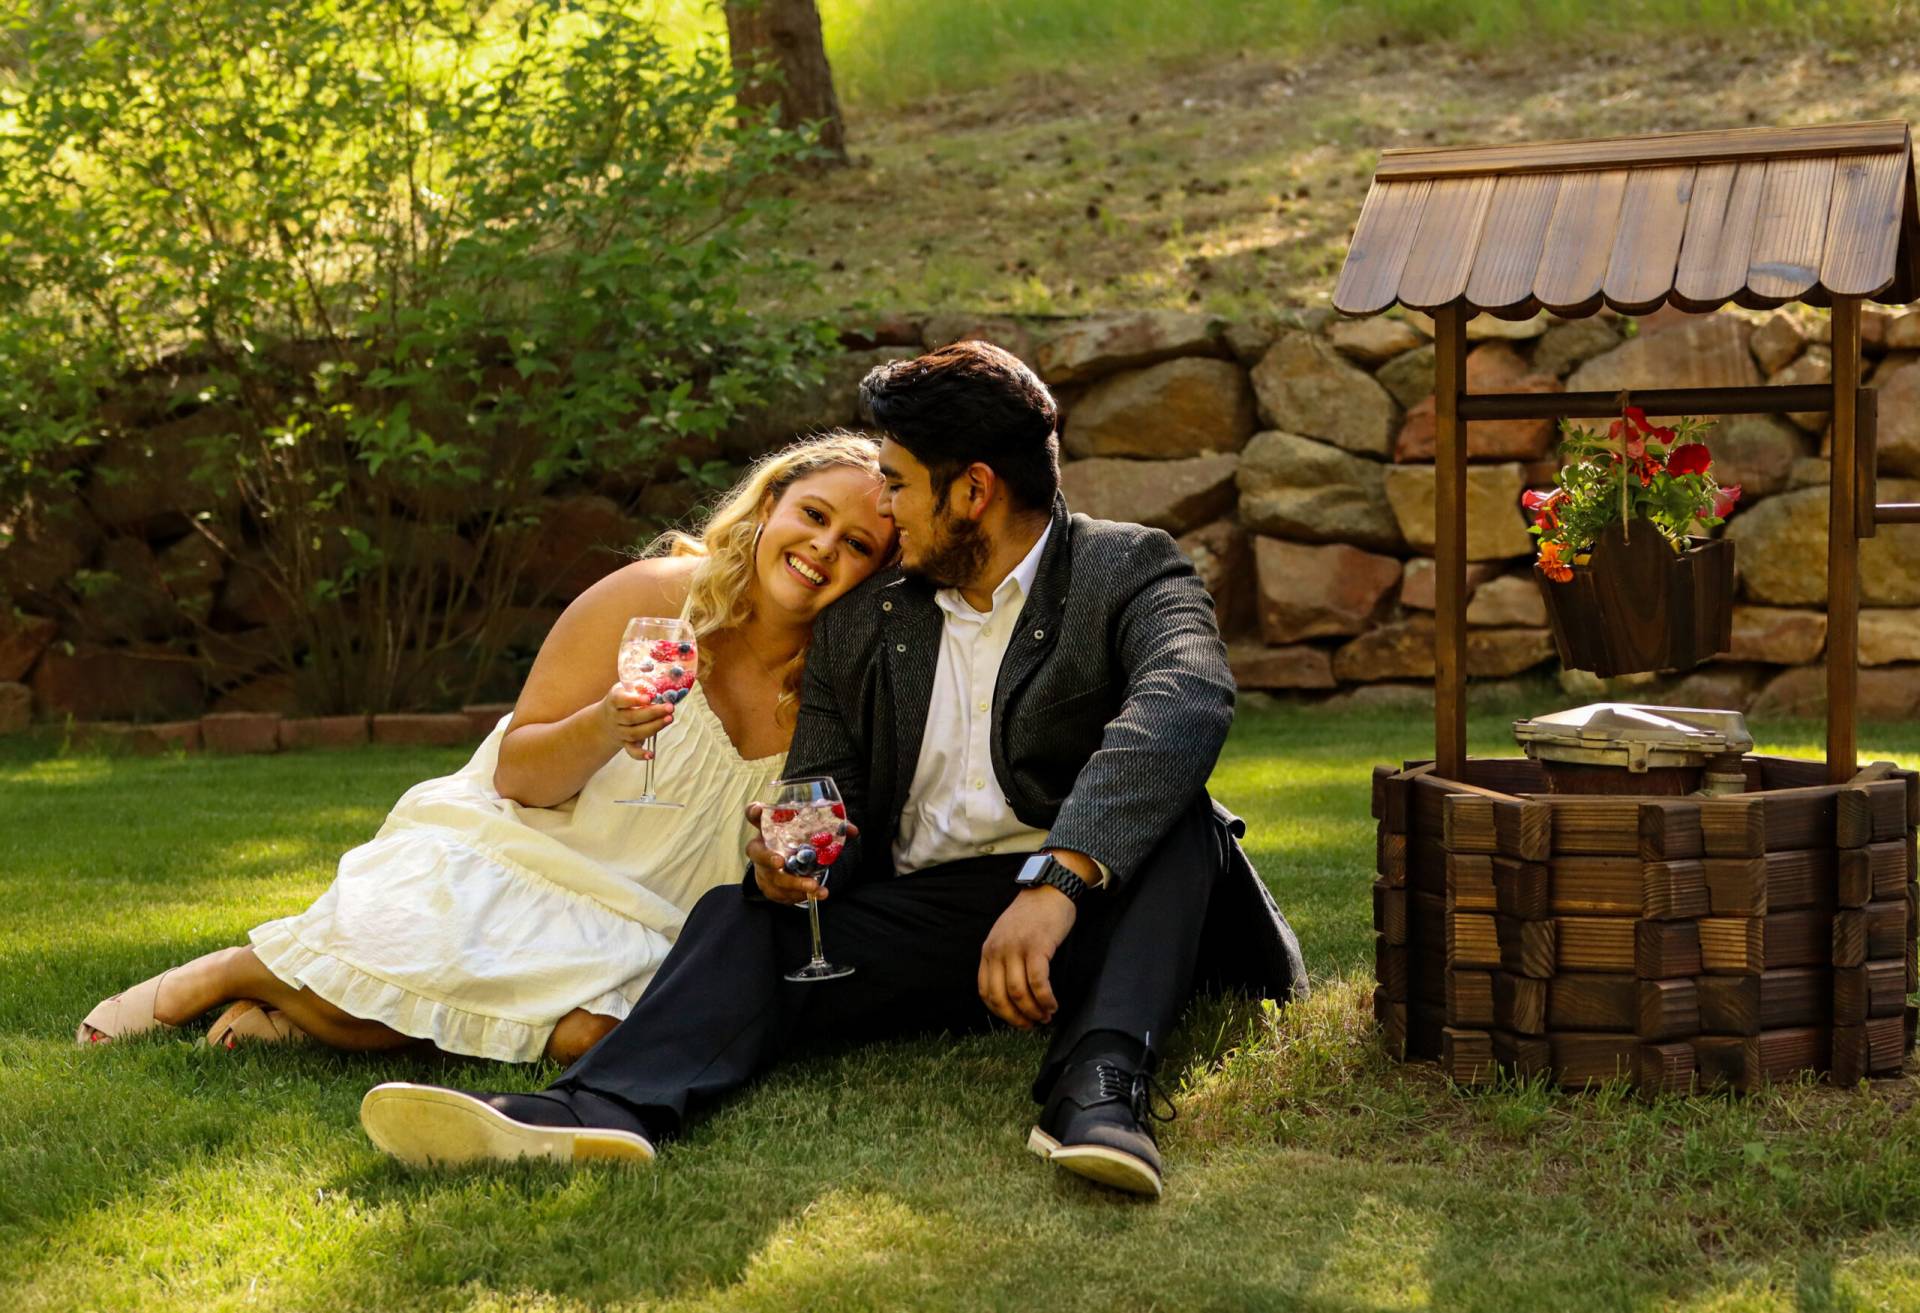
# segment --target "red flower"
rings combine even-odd
[[[1625,417],[1637,431],[1644,434],[1649,428],[1644,411],[1641,407],[1629,406],[1622,411]]]
[[[1543,532],[1552,533],[1559,525],[1558,509],[1570,498],[1564,490],[1556,489],[1551,491],[1531,490],[1524,492],[1521,500],[1524,508],[1533,514],[1535,523]]]
[[[1716,491],[1713,509],[1714,518],[1724,519],[1731,511],[1741,496],[1742,489],[1739,484],[1720,486]]]
[[[1673,449],[1667,460],[1667,469],[1670,475],[1705,474],[1711,466],[1711,457],[1706,447],[1699,443],[1685,443]]]

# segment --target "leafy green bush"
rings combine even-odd
[[[631,490],[664,475],[716,478],[709,440],[743,405],[816,376],[811,362],[832,336],[817,322],[765,323],[740,304],[739,285],[807,276],[757,237],[783,212],[764,179],[811,149],[803,136],[734,112],[728,59],[715,44],[668,50],[651,24],[615,0],[474,5],[465,0],[0,0],[0,27],[17,56],[0,71],[0,507],[98,481],[118,445],[139,444],[148,463],[192,465],[194,530],[278,603],[272,633],[255,636],[315,710],[375,710],[467,695],[482,685],[512,630],[512,606],[539,591],[525,573],[545,494],[617,474]]]

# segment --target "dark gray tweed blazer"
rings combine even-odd
[[[1234,688],[1208,593],[1170,537],[1162,531],[1073,514],[1057,499],[1050,538],[995,686],[991,743],[994,774],[1016,816],[1049,834],[1049,844],[1086,853],[1107,864],[1117,884],[1129,880],[1179,815],[1201,798],[1233,718]],[[884,570],[824,612],[815,627],[786,774],[834,776],[861,835],[836,865],[834,884],[893,877],[891,844],[918,761],[939,653],[943,617],[929,584]],[[1303,991],[1306,979],[1296,938],[1236,842],[1245,826],[1213,802],[1237,869],[1211,902],[1200,972],[1210,980],[1281,999]]]

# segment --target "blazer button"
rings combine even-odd
[[[893,608],[891,601],[885,601],[882,605],[883,611],[890,612]]]
[[[1045,630],[1036,630],[1033,636],[1035,640],[1043,640],[1045,635]]]
[[[904,653],[908,650],[905,644],[896,644],[896,651],[899,653]]]

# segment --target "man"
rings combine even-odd
[[[1158,1197],[1162,1162],[1149,1127],[1156,1049],[1197,983],[1226,984],[1283,1000],[1305,989],[1298,943],[1236,843],[1243,827],[1208,798],[1204,788],[1230,725],[1234,693],[1207,593],[1164,532],[1069,515],[1058,493],[1057,408],[1044,386],[1016,357],[983,342],[963,342],[868,374],[861,398],[886,438],[880,454],[902,559],[821,615],[808,662],[786,773],[835,778],[852,824],[829,883],[786,871],[756,838],[744,888],[713,890],[694,907],[672,952],[630,1016],[541,1095],[478,1095],[406,1085],[378,1086],[364,1101],[362,1119],[377,1145],[410,1163],[523,1157],[651,1159],[656,1144],[799,1044],[980,1026],[990,1014],[1017,1028],[1053,1027],[1033,1094],[1043,1107],[1027,1146],[1056,1165],[1116,1188]],[[807,958],[807,920],[786,907],[817,893],[830,956],[856,970],[835,982],[791,983],[782,974]]]

